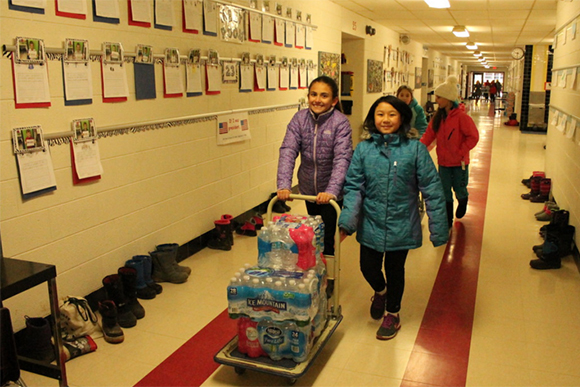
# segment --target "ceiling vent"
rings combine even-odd
[[[409,36],[405,34],[401,34],[400,37],[400,43],[404,44],[405,45],[409,44],[411,41],[410,37]]]

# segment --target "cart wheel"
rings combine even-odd
[[[245,373],[246,369],[241,367],[234,367],[235,373],[239,375],[243,375]]]
[[[290,385],[294,385],[298,379],[296,378],[288,378],[288,384]]]

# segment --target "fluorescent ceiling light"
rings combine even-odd
[[[477,50],[478,48],[478,47],[475,43],[471,42],[467,42],[469,43],[466,43],[466,48],[470,50]]]
[[[465,26],[455,26],[452,31],[455,36],[460,37],[469,37],[469,33],[466,28]]]
[[[425,1],[430,8],[450,8],[450,5],[448,0],[425,0]]]
[[[477,57],[481,57],[482,55],[483,54],[479,51],[475,51],[473,55]]]
[[[482,58],[478,58],[478,61],[482,62],[486,60],[485,58],[481,57]]]

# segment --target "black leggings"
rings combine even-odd
[[[387,287],[387,298],[386,311],[392,313],[397,313],[401,308],[401,302],[404,290],[405,282],[405,264],[408,250],[403,250],[380,252],[360,244],[360,269],[365,279],[371,286],[375,292],[380,292]],[[384,268],[386,276],[386,281],[382,271],[383,259],[384,255]]]
[[[308,214],[312,216],[321,215],[323,221],[325,226],[324,245],[324,255],[334,255],[334,242],[337,220],[337,212],[331,204],[317,204],[314,202],[305,201]],[[336,203],[342,208],[343,201],[341,200]]]

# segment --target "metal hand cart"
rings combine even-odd
[[[238,339],[237,335],[229,342],[213,357],[217,363],[234,367],[235,372],[241,376],[247,369],[288,378],[289,384],[294,384],[298,378],[304,375],[330,338],[342,320],[341,307],[339,301],[340,277],[340,234],[338,228],[338,218],[340,214],[340,206],[332,199],[330,203],[337,212],[337,220],[335,236],[335,256],[326,255],[328,282],[327,290],[328,304],[328,317],[324,328],[319,336],[314,342],[307,358],[304,362],[297,363],[291,359],[273,360],[267,357],[252,358],[238,351]],[[272,208],[278,199],[275,195],[269,203],[267,211],[266,221],[270,221],[272,217]],[[315,201],[315,196],[290,194],[290,199],[306,200]]]

